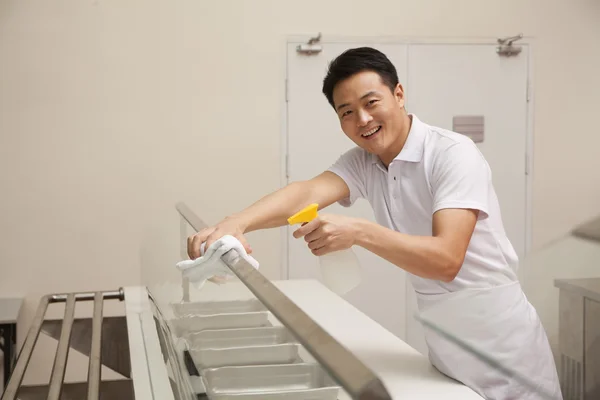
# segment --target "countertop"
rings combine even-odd
[[[23,300],[22,298],[0,298],[0,324],[9,324],[16,323],[18,316]]]
[[[394,399],[431,399],[459,400],[483,399],[470,388],[447,377],[434,368],[426,357],[374,321],[343,299],[332,292],[316,280],[286,280],[273,282],[290,299],[324,329],[368,366],[382,381]]]
[[[291,300],[339,342],[353,353],[381,379],[393,399],[411,399],[480,400],[483,398],[466,386],[442,374],[432,366],[427,358],[346,301],[331,291],[317,280],[282,280],[272,282]],[[199,292],[191,293],[191,301],[222,300],[235,300],[255,297],[241,283],[235,282],[220,286],[207,284]]]
[[[600,216],[599,216],[579,226],[573,230],[572,234],[575,236],[600,243]]]
[[[556,287],[569,292],[581,295],[583,297],[589,298],[594,300],[600,303],[600,277],[598,278],[591,278],[569,279],[555,279],[555,285]]]

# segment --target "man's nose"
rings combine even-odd
[[[358,111],[359,117],[359,123],[361,127],[367,126],[372,120],[372,116],[367,112],[363,110],[359,110],[361,111]]]

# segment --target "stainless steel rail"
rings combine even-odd
[[[346,391],[353,399],[366,400],[392,399],[381,380],[362,362],[311,319],[308,315],[297,306],[274,285],[246,261],[234,249],[222,255],[222,259],[231,270],[248,288],[292,333],[305,348]],[[208,226],[184,203],[177,203],[176,208],[182,217],[198,232]]]
[[[92,338],[88,372],[88,400],[99,400],[99,396],[101,375],[101,348],[102,326],[103,304],[103,298],[102,293],[95,293],[92,327]]]
[[[35,316],[30,327],[23,346],[18,356],[16,365],[3,394],[0,400],[16,400],[20,388],[43,324],[48,305],[52,303],[66,303],[64,317],[48,389],[48,399],[57,400],[61,398],[66,367],[68,356],[71,333],[73,327],[75,306],[77,301],[94,301],[92,344],[89,363],[88,400],[95,400],[99,399],[101,348],[100,344],[102,321],[102,304],[104,300],[117,299],[124,301],[124,291],[120,290],[94,293],[72,293],[47,295],[42,297]]]
[[[60,400],[62,389],[62,385],[64,378],[68,356],[69,349],[69,345],[74,318],[75,308],[75,298],[74,294],[68,294],[65,309],[65,313],[62,325],[62,330],[56,353],[55,360],[51,375],[48,400]]]

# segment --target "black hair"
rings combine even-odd
[[[361,47],[347,50],[341,54],[330,63],[328,70],[323,82],[323,93],[332,107],[335,107],[333,99],[333,92],[336,85],[340,82],[362,71],[372,71],[378,74],[381,78],[384,84],[393,92],[399,82],[396,69],[387,56],[380,51],[370,47]]]

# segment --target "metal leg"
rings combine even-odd
[[[14,352],[15,340],[15,336],[12,332],[16,332],[15,324],[7,324],[0,327],[2,331],[3,342],[4,362],[4,388],[7,384],[12,370],[13,364]]]
[[[11,370],[11,372],[16,363],[17,351],[16,352],[17,346],[17,325],[16,323],[12,325],[12,338],[13,340],[12,345],[13,345],[12,349]]]

